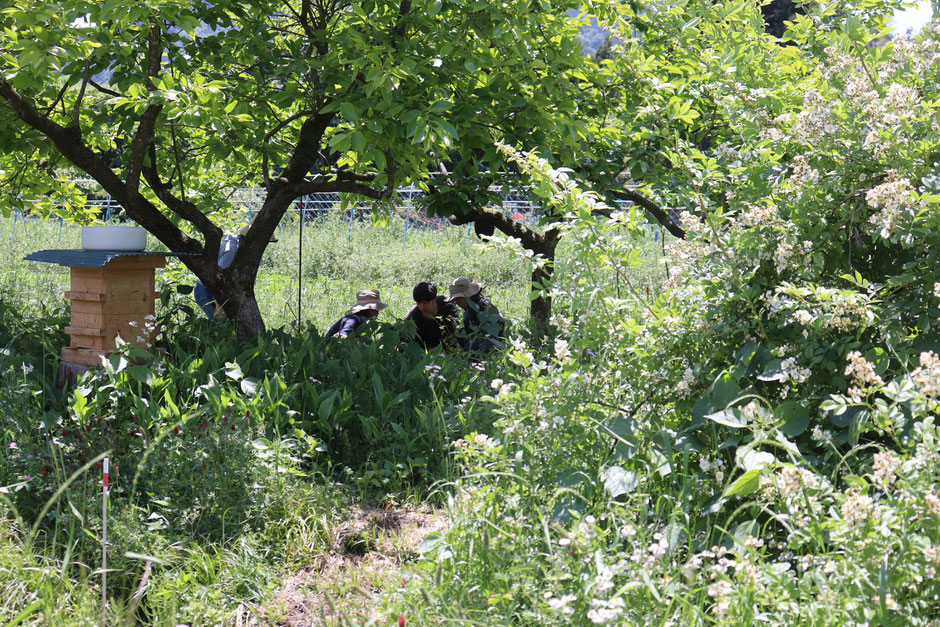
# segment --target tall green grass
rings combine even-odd
[[[411,289],[417,281],[432,280],[445,292],[450,280],[461,274],[486,283],[488,295],[507,317],[523,323],[528,312],[529,262],[501,247],[485,246],[463,228],[410,229],[394,217],[388,228],[336,216],[304,225],[301,247],[299,224],[286,219],[264,258],[256,292],[270,337],[239,346],[227,325],[209,326],[189,296],[175,289],[195,280],[176,260],[158,273],[161,358],[130,351],[127,361],[117,356],[67,394],[53,385],[59,352],[66,343],[68,268],[22,260],[36,250],[80,247],[80,228],[39,219],[0,219],[0,405],[7,419],[0,438],[0,498],[8,509],[0,527],[3,561],[0,619],[31,624],[93,624],[100,619],[100,471],[90,461],[107,451],[115,464],[110,516],[111,551],[107,617],[111,624],[218,624],[232,621],[240,606],[261,604],[284,575],[329,550],[350,501],[416,502],[427,498],[437,484],[458,480],[451,443],[468,434],[489,431],[496,415],[480,401],[492,379],[505,377],[508,366],[499,359],[475,366],[458,357],[427,357],[402,348],[397,321],[412,304]],[[389,306],[377,323],[373,342],[324,342],[321,335],[353,302],[357,289],[378,288]],[[296,325],[298,283],[301,291],[300,326]]]

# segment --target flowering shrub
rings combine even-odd
[[[501,415],[494,444],[460,449],[468,473],[455,489],[453,528],[425,545],[423,597],[392,599],[390,612],[406,605],[430,623],[446,619],[543,624],[929,624],[937,618],[938,467],[936,460],[940,323],[940,190],[936,176],[938,145],[937,86],[923,74],[940,60],[940,30],[933,24],[921,38],[865,48],[871,31],[822,9],[790,31],[799,46],[774,50],[755,42],[753,58],[720,42],[701,54],[699,79],[683,84],[708,94],[732,132],[716,135],[705,149],[678,133],[662,139],[671,170],[646,174],[647,189],[669,207],[681,208],[686,239],[672,243],[662,294],[643,293],[631,274],[639,258],[633,244],[645,218],[636,208],[613,211],[571,176],[531,154],[516,154],[517,163],[547,200],[567,207],[561,227],[576,254],[557,274],[554,351],[537,351],[516,340],[510,358],[518,373],[493,382],[494,411]],[[690,20],[687,4],[658,3],[657,18]],[[640,38],[624,42],[623,71],[639,73],[630,45],[647,46]],[[751,63],[788,64],[786,83]],[[613,293],[612,276],[626,286],[626,295]],[[731,57],[739,64],[731,69],[716,60]],[[637,121],[651,110],[635,109]]]

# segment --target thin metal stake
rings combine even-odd
[[[297,328],[299,329],[301,320],[302,292],[302,257],[303,233],[305,218],[305,206],[306,200],[301,200],[300,219],[299,237],[298,252],[298,260],[297,264],[298,268],[297,310]]]
[[[19,210],[14,210],[14,219],[13,230],[11,234],[11,247],[13,246],[16,228],[17,221],[19,214]]]
[[[348,241],[351,242],[351,234],[353,218],[354,206],[354,204],[351,204],[350,207],[349,222]]]
[[[107,512],[109,485],[109,458],[105,457],[103,461],[102,519],[102,564],[101,568],[102,576],[102,593],[101,626],[105,627],[106,623],[107,575]]]
[[[406,208],[406,222],[404,234],[403,239],[403,244],[402,249],[405,250],[410,219],[410,200]]]

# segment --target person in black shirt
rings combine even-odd
[[[406,314],[404,320],[411,320],[414,324],[416,329],[414,340],[427,350],[432,350],[442,345],[445,350],[452,350],[459,347],[455,337],[457,326],[457,308],[444,297],[437,294],[437,287],[431,282],[420,282],[413,290],[413,297],[416,303]]]
[[[449,286],[448,302],[453,302],[463,310],[463,329],[458,335],[460,345],[470,353],[485,354],[504,345],[503,340],[506,330],[506,321],[492,302],[482,295],[483,284],[469,281],[467,277],[458,277]]]
[[[386,308],[388,304],[381,302],[379,290],[374,289],[368,289],[357,292],[356,304],[347,311],[344,316],[327,331],[326,338],[337,337],[342,339],[354,334],[355,329],[371,318],[377,317],[380,311]]]

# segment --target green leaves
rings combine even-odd
[[[752,468],[741,475],[727,488],[723,494],[725,498],[733,496],[743,496],[751,494],[757,491],[760,486],[760,468]]]

